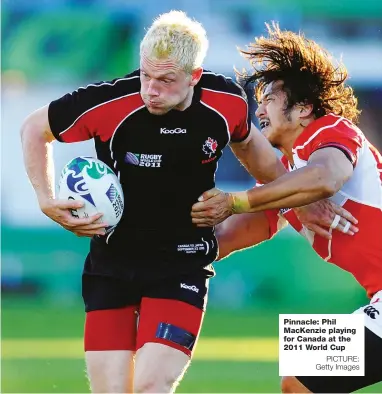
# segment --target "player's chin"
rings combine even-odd
[[[160,107],[161,108],[157,107],[147,106],[148,111],[152,114],[155,115],[165,115],[169,110],[168,108]]]
[[[262,134],[265,136],[272,146],[276,146],[276,138],[275,134],[272,129],[271,127],[266,127],[266,128],[262,130]]]

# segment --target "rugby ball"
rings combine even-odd
[[[64,166],[60,176],[58,197],[61,199],[70,199],[83,202],[84,207],[71,211],[73,216],[80,218],[85,218],[98,213],[103,213],[101,221],[107,223],[110,228],[118,224],[122,216],[124,205],[124,197],[121,185],[117,177],[110,167],[103,162],[95,158],[89,157],[76,157]]]

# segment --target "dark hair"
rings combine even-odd
[[[329,53],[315,42],[304,37],[302,33],[297,34],[290,31],[281,31],[277,23],[267,24],[268,37],[256,37],[254,42],[250,44],[246,50],[240,50],[241,54],[250,61],[254,71],[251,76],[245,72],[241,73],[236,70],[238,79],[247,84],[255,83],[255,95],[257,100],[268,84],[274,81],[283,81],[282,89],[287,95],[286,109],[290,109],[296,104],[313,104],[313,115],[317,118],[330,113],[342,116],[357,124],[360,112],[357,108],[358,101],[351,87],[344,85],[349,73],[341,62],[334,61]]]

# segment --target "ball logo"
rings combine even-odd
[[[90,177],[94,179],[99,179],[106,175],[110,173],[113,174],[112,170],[110,169],[106,166],[100,163],[95,162],[89,163],[88,161],[88,165],[85,165],[84,168],[85,168],[88,175]]]
[[[113,184],[112,183],[106,193],[107,196],[111,203],[113,203],[115,200],[118,194],[117,190]]]
[[[77,209],[70,209],[71,215],[74,217],[79,218],[78,212]],[[75,200],[74,197],[70,196],[69,195],[68,200],[72,200],[73,201]]]
[[[108,198],[112,204],[115,214],[117,218],[122,215],[123,210],[124,208],[124,204],[121,197],[116,188],[112,183],[109,188],[106,193],[106,194]]]
[[[99,212],[103,213],[102,221],[108,224],[107,231],[107,240],[109,239],[114,227],[118,224],[123,215],[124,203],[124,195],[122,186],[113,168],[108,166],[107,163],[93,157],[80,156],[72,159],[64,168],[61,174],[58,195],[60,199],[79,200],[83,203],[81,207],[72,211],[72,215],[81,218],[86,218]]]
[[[68,173],[66,181],[68,187],[72,192],[77,193],[82,197],[88,201],[95,206],[95,204],[89,192],[88,187],[82,175],[82,170],[86,167],[91,167],[89,162],[83,158],[76,158],[71,161],[63,170],[63,175]]]

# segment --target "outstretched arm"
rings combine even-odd
[[[260,243],[269,239],[273,236],[267,216],[264,212],[259,212],[257,213],[253,213],[238,215],[234,215],[228,218],[223,222],[216,226],[216,235],[219,247],[219,253],[218,260],[222,259],[234,252],[260,244]]]
[[[300,212],[299,216],[304,225],[329,239],[331,236],[328,230],[337,214],[341,217],[341,225],[337,229],[345,232],[350,229],[352,233],[357,232],[357,228],[353,226],[358,222],[349,212],[340,207],[336,206],[328,212],[328,203],[317,209],[316,204],[305,206],[311,202],[330,196],[337,192],[351,175],[353,170],[352,165],[344,154],[336,148],[325,148],[314,152],[311,156],[308,166],[282,176],[272,183],[243,192],[231,193],[225,193],[216,188],[205,192],[193,206],[191,214],[193,223],[200,227],[205,227],[217,225],[234,213],[246,213],[274,209],[304,206],[305,214]],[[326,212],[326,215],[321,215],[322,211]],[[317,226],[324,227],[320,231]],[[349,228],[347,221],[352,223]]]
[[[328,147],[315,151],[310,157],[307,166],[284,175],[270,184],[244,192],[232,193],[230,197],[231,200],[229,204],[234,213],[255,212],[267,209],[280,208],[289,208],[303,206],[319,200],[330,197],[340,190],[343,185],[351,176],[353,172],[353,166],[343,152],[338,149],[332,147]]]

